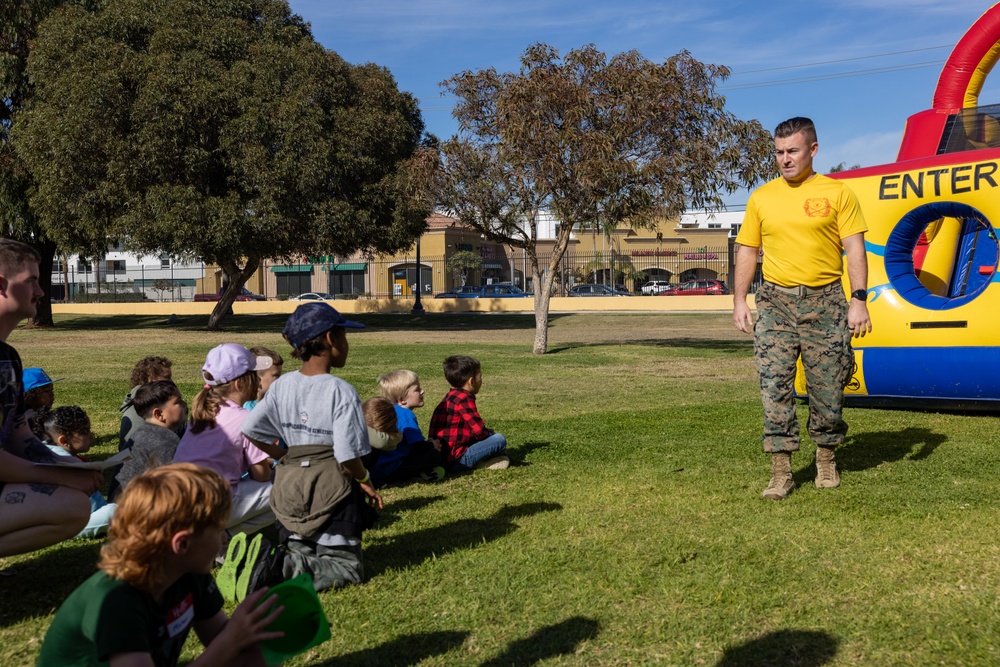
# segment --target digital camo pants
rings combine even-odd
[[[843,389],[850,378],[853,364],[853,352],[850,345],[851,333],[847,324],[848,303],[839,280],[820,292],[801,297],[784,293],[765,282],[756,295],[757,315],[754,332],[755,359],[759,375],[764,413],[763,450],[768,453],[797,451],[800,445],[799,426],[795,413],[794,386],[797,359],[801,354],[809,397],[808,434],[818,446],[835,447],[843,442],[848,427],[842,417]]]

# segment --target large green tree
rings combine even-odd
[[[8,0],[0,3],[0,235],[18,239],[34,246],[42,257],[40,281],[46,295],[50,293],[52,268],[57,245],[41,228],[29,203],[29,197],[34,185],[31,175],[11,140],[12,131],[20,121],[21,113],[32,96],[33,89],[26,72],[29,49],[36,36],[39,23],[56,7],[69,2],[91,8],[94,3],[87,0]],[[46,299],[39,303],[36,316],[32,320],[33,325],[52,326],[51,302]]]
[[[678,215],[687,208],[721,208],[724,195],[755,184],[774,174],[770,135],[757,121],[742,121],[725,110],[725,100],[715,89],[730,73],[726,67],[703,64],[684,51],[658,64],[633,51],[608,58],[592,45],[568,52],[563,59],[550,45],[534,44],[522,55],[520,72],[501,73],[493,69],[458,74],[441,84],[458,99],[454,113],[460,132],[441,146],[440,204],[489,238],[525,250],[534,280],[536,329],[534,352],[541,354],[547,349],[549,299],[553,282],[575,226],[595,224],[610,230],[626,224],[638,228],[654,228],[658,220]],[[548,209],[560,222],[548,263],[542,267],[538,254],[540,214]]]
[[[265,258],[284,259],[299,255],[349,254],[355,251],[390,252],[407,247],[423,231],[429,207],[426,191],[427,158],[418,150],[423,125],[414,98],[399,91],[389,71],[372,64],[353,66],[314,41],[308,26],[280,0],[109,0],[95,13],[69,7],[57,10],[41,25],[28,68],[37,91],[15,140],[39,185],[31,201],[43,228],[58,241],[71,240],[76,245],[113,239],[136,251],[193,255],[220,266],[231,279],[208,322],[215,329],[247,280]]]

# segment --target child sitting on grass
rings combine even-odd
[[[172,381],[172,362],[168,358],[156,356],[150,356],[142,359],[135,364],[130,376],[130,390],[119,409],[122,414],[119,433],[119,452],[127,448],[127,441],[133,430],[143,423],[143,419],[138,413],[134,405],[134,398],[140,387],[151,382]],[[183,435],[186,422],[186,418],[174,429],[179,438]]]
[[[146,470],[170,463],[174,458],[180,440],[176,433],[178,425],[186,418],[187,408],[176,385],[167,379],[141,385],[134,394],[133,405],[138,415],[144,421],[131,432],[126,442],[126,448],[131,451],[131,459],[125,461],[116,477],[119,492],[124,489],[131,480]]]
[[[423,481],[431,482],[443,479],[445,472],[442,466],[441,441],[424,439],[413,410],[424,405],[424,394],[417,374],[408,370],[397,370],[383,375],[378,378],[380,394],[394,405],[398,427],[403,436],[395,451],[381,453],[371,470],[372,477],[377,487],[393,482],[400,482],[419,477]]]
[[[380,457],[395,451],[402,439],[402,435],[397,428],[396,414],[393,405],[386,399],[382,397],[372,397],[362,402],[362,409],[367,427],[368,438],[372,451],[368,454],[362,457],[363,464],[371,471]],[[373,485],[378,486],[373,473]]]
[[[127,448],[133,432],[143,424],[144,420],[138,412],[134,404],[134,399],[140,388],[147,384],[160,381],[172,381],[172,363],[170,359],[158,356],[149,356],[137,361],[130,374],[130,389],[119,409],[121,416],[119,431],[118,451],[120,452]],[[117,478],[122,469],[121,465],[108,472],[111,479],[108,496],[115,499],[121,491]],[[173,429],[179,439],[183,436],[187,421],[186,411],[184,417]]]
[[[503,469],[509,467],[509,459],[505,456],[506,440],[504,436],[487,428],[477,409],[476,396],[482,385],[482,377],[480,361],[468,356],[457,355],[448,357],[443,364],[444,374],[452,388],[435,409],[431,418],[429,434],[443,443],[443,453],[446,466],[459,471],[475,469]]]
[[[270,367],[273,361],[268,357],[257,357],[240,344],[226,343],[209,350],[202,372],[205,385],[195,398],[191,410],[191,422],[179,444],[174,458],[174,462],[190,462],[210,468],[222,475],[230,484],[232,492],[232,514],[226,526],[231,534],[255,532],[275,521],[269,505],[271,467],[266,453],[247,440],[240,430],[250,412],[241,407],[244,401],[257,395],[259,380],[257,372]],[[248,470],[251,475],[242,478]]]
[[[279,438],[288,444],[287,454],[276,464],[271,503],[278,520],[283,544],[277,547],[263,546],[259,552],[261,561],[246,564],[254,570],[249,591],[260,585],[274,583],[272,576],[289,579],[306,572],[312,576],[317,591],[363,582],[362,532],[371,526],[383,504],[361,459],[371,451],[359,396],[350,384],[330,374],[331,369],[345,366],[349,350],[345,328],[360,328],[364,325],[347,320],[325,302],[311,302],[299,306],[287,320],[283,333],[293,349],[292,356],[303,361],[301,370],[280,376],[243,423],[243,433],[254,442],[268,444]]]
[[[80,461],[88,461],[83,455],[89,451],[93,443],[90,419],[84,410],[77,406],[66,406],[52,409],[42,406],[31,419],[32,430],[39,439],[44,441],[51,451],[62,456],[68,456]],[[105,533],[116,508],[115,504],[108,502],[98,490],[90,494],[91,514],[88,523],[76,537],[96,537]]]
[[[100,556],[99,571],[78,587],[60,607],[44,639],[37,665],[41,667],[107,666],[112,667],[175,667],[187,636],[192,626],[206,649],[190,667],[265,665],[257,643],[284,636],[266,629],[281,614],[283,607],[274,607],[278,597],[272,596],[258,606],[268,589],[261,589],[237,607],[231,619],[226,616],[221,596],[210,573],[216,555],[220,550],[231,503],[228,485],[216,472],[187,463],[159,467],[133,479],[123,496]]]
[[[62,380],[63,378],[52,380],[43,369],[35,367],[23,369],[23,373],[25,412],[25,417],[29,419],[42,407],[50,409],[54,406],[54,383]]]
[[[282,356],[278,353],[268,348],[256,346],[249,348],[251,353],[258,357],[267,357],[271,359],[272,363],[270,367],[258,372],[259,384],[257,395],[244,403],[243,407],[248,410],[252,410],[256,406],[266,393],[270,386],[277,378],[281,376],[284,361]]]
[[[255,346],[250,348],[250,352],[258,357],[269,357],[272,361],[272,365],[268,368],[258,372],[258,376],[260,385],[256,397],[247,401],[242,405],[247,410],[252,410],[263,398],[272,383],[281,376],[284,360],[280,354],[266,347]],[[258,446],[276,461],[282,457],[287,445],[280,439],[273,443],[265,443]]]

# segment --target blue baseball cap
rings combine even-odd
[[[355,328],[364,328],[364,324],[346,319],[335,309],[325,302],[311,302],[298,306],[288,319],[282,333],[295,349],[309,341],[336,327]]]
[[[54,380],[47,375],[43,369],[35,367],[23,369],[23,383],[25,392],[63,380],[65,378],[59,378]]]

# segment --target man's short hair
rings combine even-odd
[[[139,387],[133,399],[133,404],[138,415],[144,419],[150,416],[155,408],[162,408],[173,397],[180,399],[181,393],[175,383],[169,380],[162,380],[144,384]]]
[[[9,276],[17,273],[21,271],[26,263],[30,261],[36,263],[41,263],[41,258],[38,252],[31,246],[22,242],[7,238],[0,239],[0,275]]]
[[[188,463],[174,463],[149,470],[131,480],[120,498],[108,532],[108,541],[101,550],[100,569],[111,577],[122,580],[148,592],[164,580],[164,555],[170,553],[172,536],[181,531],[190,531],[196,535],[211,527],[223,527],[228,520],[231,507],[231,493],[229,483],[213,470]]]
[[[418,375],[412,371],[403,369],[390,372],[379,376],[378,381],[380,395],[393,403],[398,403],[405,395],[409,389],[419,383]]]
[[[814,124],[811,119],[804,117],[795,117],[779,123],[774,132],[774,138],[787,138],[797,133],[801,132],[809,145],[818,141]]]
[[[455,355],[446,358],[443,364],[444,375],[451,386],[457,388],[463,387],[468,380],[474,377],[481,369],[481,363],[476,359],[468,356],[460,355]]]

